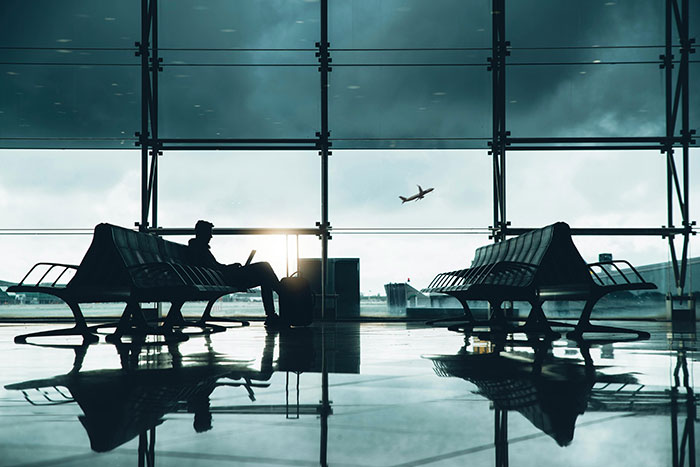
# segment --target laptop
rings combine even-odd
[[[256,253],[256,251],[254,248],[250,253],[248,258],[247,259],[246,263],[245,261],[245,266],[249,265],[252,261]]]

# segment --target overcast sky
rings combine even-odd
[[[427,147],[484,148],[491,129],[490,73],[484,67],[489,50],[430,52],[333,52],[330,94],[330,120],[334,151],[330,163],[330,219],[333,227],[486,227],[492,223],[491,162],[483,149],[427,151]],[[655,0],[579,1],[508,1],[508,35],[514,48],[508,63],[549,62],[548,66],[512,66],[508,72],[507,101],[508,128],[514,136],[657,136],[664,133],[663,71],[655,64],[606,65],[593,62],[657,60],[662,49],[521,50],[525,47],[560,46],[652,45],[663,44],[663,2]],[[72,50],[74,46],[130,48],[139,35],[138,2],[38,1],[5,1],[0,4],[0,43],[13,46],[66,47],[49,51],[2,51],[3,62],[65,62],[89,64],[81,66],[0,65],[0,139],[2,146],[130,148],[140,125],[139,69],[135,66],[98,66],[102,64],[139,64],[132,51]],[[161,79],[160,135],[168,137],[314,137],[319,121],[318,73],[314,52],[190,52],[166,51]],[[202,217],[222,227],[257,226],[310,227],[320,219],[320,163],[316,153],[169,153],[161,158],[159,224],[169,227],[189,226]],[[633,153],[583,152],[511,153],[508,160],[508,218],[516,226],[539,226],[562,220],[574,226],[660,226],[666,224],[664,157],[654,151]],[[2,228],[92,227],[102,221],[131,227],[140,217],[139,151],[62,151],[0,150],[0,211]],[[489,47],[490,41],[490,2],[486,0],[329,1],[331,48]],[[318,39],[318,1],[309,0],[238,1],[171,1],[160,5],[161,47],[311,48]],[[336,234],[330,244],[330,256],[361,257],[362,290],[377,293],[384,283],[407,280],[422,288],[438,272],[467,265],[476,247],[489,241],[483,235],[397,236]],[[0,279],[17,280],[35,261],[79,262],[91,237],[34,237],[0,236]],[[602,251],[641,264],[669,259],[665,242],[656,238],[576,238],[576,243],[590,262]],[[267,259],[284,275],[285,239],[275,238],[214,238],[213,250],[222,261],[239,261],[255,246],[259,259]],[[414,194],[417,183],[436,190],[419,202],[402,205],[397,196]],[[191,66],[208,63],[285,63],[304,66],[273,67],[223,67]],[[301,240],[301,256],[319,256],[319,242],[313,237]],[[16,137],[103,138],[96,141],[15,141]],[[346,66],[363,63],[400,64],[457,63],[468,66]],[[391,138],[464,138],[458,141],[407,142]],[[692,92],[691,123],[699,119],[698,91]],[[414,146],[410,151],[357,151],[351,149]],[[696,220],[698,191],[693,183],[690,207]],[[43,15],[31,14],[40,2]]]
[[[334,228],[381,227],[486,227],[492,223],[490,160],[484,151],[377,151],[337,151],[330,159],[330,219]],[[198,218],[208,219],[221,227],[258,227],[262,226],[311,227],[320,217],[319,157],[315,153],[241,154],[212,152],[196,154],[168,153],[161,159],[160,225],[172,227],[191,227]],[[508,164],[508,217],[515,226],[540,226],[561,220],[578,227],[602,226],[657,227],[666,224],[664,158],[654,151],[643,153],[616,153],[552,152],[536,154],[511,153]],[[139,219],[139,152],[130,151],[29,151],[7,150],[0,152],[3,168],[0,174],[0,205],[4,228],[92,227],[102,221],[130,227]],[[362,288],[364,292],[381,290],[384,283],[407,280],[422,288],[437,272],[468,265],[475,248],[490,241],[484,235],[353,235],[336,233],[330,243],[330,257],[361,257]],[[43,261],[78,263],[89,245],[90,237],[0,236],[0,279],[17,281],[33,263]],[[667,260],[667,244],[659,238],[579,237],[575,240],[587,261],[595,261],[599,252],[608,252],[639,265]],[[258,259],[271,261],[280,275],[286,273],[284,237],[215,237],[211,245],[220,261],[241,261],[253,247],[258,250]],[[401,205],[398,196],[414,194],[418,183],[436,189],[422,200]],[[301,257],[318,257],[321,247],[315,237],[301,239]],[[690,199],[700,200],[700,190],[693,184]],[[692,219],[698,219],[698,201],[691,205]],[[700,175],[696,163],[691,174],[693,181]],[[289,253],[294,256],[295,241],[291,238]]]

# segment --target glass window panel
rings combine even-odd
[[[334,228],[462,227],[484,228],[492,223],[492,213],[491,160],[484,151],[404,151],[359,151],[346,150],[334,152],[329,164],[329,204]],[[418,184],[424,189],[435,188],[422,199],[403,203],[398,196],[408,197],[418,193]]]
[[[167,67],[160,77],[160,136],[171,138],[314,138],[320,121],[320,84],[317,66],[295,67],[182,67]]]
[[[205,2],[197,0],[175,0],[159,3],[160,46],[166,48],[314,48],[320,33],[320,3],[316,0],[268,0],[264,1],[250,0],[232,2],[228,0],[209,0]]]
[[[43,228],[76,227],[91,229],[100,222],[109,222],[129,227],[140,216],[140,153],[136,151],[94,151],[0,150],[0,209],[2,213],[4,226],[14,228]]]
[[[133,148],[134,136],[140,125],[140,96],[139,69],[134,67],[92,66],[32,66],[0,65],[0,147],[52,147],[59,148],[79,146],[119,148]]]
[[[77,47],[106,47],[131,48],[140,37],[140,0],[121,0],[117,2],[98,2],[87,0],[34,0],[30,1],[20,0],[3,0],[0,4],[0,41],[4,46],[17,47],[50,47],[60,49],[67,49]]]
[[[439,273],[468,267],[471,263],[475,249],[490,242],[487,235],[456,234],[408,235],[394,235],[354,234],[336,233],[329,245],[329,258],[359,258],[361,299],[360,312],[362,316],[385,317],[399,317],[406,316],[405,307],[389,307],[386,298],[385,284],[393,283],[406,284],[417,290],[427,287],[431,280]],[[453,308],[460,308],[459,304],[447,299],[434,301],[433,305]],[[430,307],[430,303],[421,298],[415,306]],[[442,313],[439,309],[436,314]]]
[[[197,219],[206,219],[221,227],[314,227],[316,221],[320,220],[320,201],[319,158],[316,152],[180,152],[167,152],[159,159],[159,225],[169,227],[193,227]]]
[[[530,152],[510,153],[507,172],[508,219],[517,227],[538,227],[562,220],[574,227],[656,227],[666,223],[666,195],[665,158],[657,151],[582,151],[552,152]],[[664,259],[646,251],[657,243],[660,252],[664,251],[659,238],[635,237],[614,237],[614,244],[628,256],[642,256],[644,264]]]
[[[491,0],[479,0],[466,2],[458,0],[433,0],[429,2],[418,0],[345,0],[329,2],[329,41],[332,48],[405,48],[428,47],[490,47],[491,33]]]
[[[400,144],[384,143],[384,147],[443,147],[484,148],[491,129],[491,97],[490,76],[483,67],[381,67],[335,67],[332,72],[329,102],[329,117],[333,146],[337,148],[356,147],[371,147],[377,144],[375,140],[396,140]]]
[[[513,66],[508,68],[506,107],[508,121],[507,126],[513,137],[596,136],[662,136],[665,132],[665,98],[663,71],[656,64],[648,65]]]
[[[552,0],[532,0],[528,1],[506,2],[506,27],[507,35],[513,47],[589,46],[632,45],[664,45],[664,40],[665,3],[654,0],[623,0],[592,2],[587,2]]]

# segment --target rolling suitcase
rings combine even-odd
[[[279,312],[281,321],[286,325],[291,326],[307,326],[312,323],[313,315],[314,296],[308,281],[295,273],[288,277],[282,278],[280,282],[279,301]]]

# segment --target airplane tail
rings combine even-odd
[[[402,196],[400,196],[398,197],[402,200],[402,204],[406,202],[407,200],[408,199]]]

